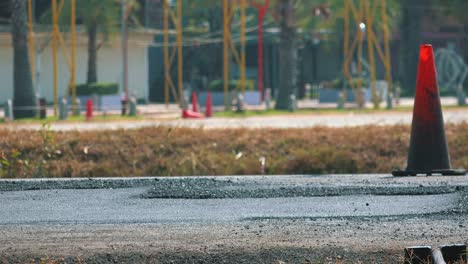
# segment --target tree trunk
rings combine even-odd
[[[210,69],[211,76],[207,76],[211,79],[218,79],[218,78],[222,79],[223,69],[223,56],[222,58],[223,50],[223,45],[214,44],[213,46],[214,52],[211,53],[212,59],[212,69]],[[222,7],[216,6],[213,11],[209,13],[209,21],[210,33],[217,34],[214,32],[220,32],[223,28]]]
[[[87,83],[96,83],[97,81],[97,38],[96,40],[97,34],[97,23],[93,22],[92,21],[88,27],[88,64],[87,79]]]
[[[13,63],[14,87],[13,112],[14,118],[28,118],[35,117],[37,103],[32,80],[30,63],[29,59],[27,22],[26,1],[22,0],[11,0],[12,37],[13,41],[14,57]]]
[[[418,8],[414,8],[414,6],[425,6],[424,0],[414,0],[412,1],[403,1],[402,5],[403,17],[401,27],[402,36],[401,40],[402,44],[402,59],[401,70],[402,88],[411,93],[409,94],[414,94],[416,83],[416,79],[419,56],[419,47],[421,43],[421,25],[422,11]]]
[[[296,29],[295,22],[295,8],[291,0],[279,0],[280,8],[280,18],[281,16],[280,29],[279,64],[279,86],[276,98],[276,109],[288,109],[291,103],[290,96],[296,93],[297,65]]]

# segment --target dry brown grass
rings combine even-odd
[[[129,130],[94,132],[51,132],[45,127],[41,132],[0,130],[0,161],[2,165],[0,173],[3,177],[25,178],[36,177],[87,177],[110,176],[138,176],[153,175],[157,176],[186,175],[238,175],[261,174],[260,157],[266,157],[265,174],[357,173],[389,173],[392,169],[405,166],[409,139],[409,126],[364,126],[353,128],[327,128],[321,127],[306,129],[255,129],[211,130],[179,128],[175,129],[159,127],[136,130]],[[468,123],[446,126],[446,133],[453,167],[468,167]]]

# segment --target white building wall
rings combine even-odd
[[[137,96],[138,99],[148,99],[148,79],[147,48],[138,41],[138,45],[132,45],[129,40],[128,58],[129,68],[129,93]],[[98,54],[97,66],[98,72],[98,82],[116,82],[121,84],[122,78],[122,55],[119,37],[114,37],[110,43],[105,44],[99,49]],[[50,43],[42,53],[38,55],[36,66],[40,71],[36,88],[36,92],[42,97],[46,98],[48,102],[53,102],[53,74],[52,51]],[[0,104],[2,104],[8,99],[13,97],[13,50],[11,46],[3,42],[0,46]],[[70,71],[63,52],[59,47],[58,58],[58,96],[60,98],[66,95],[66,91],[70,78]],[[76,49],[76,78],[77,84],[85,83],[87,72],[87,61],[88,57],[86,45],[78,45]]]
[[[6,46],[0,46],[0,103],[3,105],[6,100],[13,97],[13,56],[12,49]]]

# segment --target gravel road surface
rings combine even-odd
[[[294,176],[275,176],[175,178],[79,179],[0,180],[0,262],[22,263],[41,258],[61,259],[68,263],[279,263],[333,263],[337,261],[387,263],[401,262],[403,247],[417,245],[436,245],[468,242],[468,177],[407,177],[397,178],[386,175],[298,175]],[[245,196],[255,192],[262,193],[261,197],[251,198]],[[303,196],[304,191],[312,193]]]

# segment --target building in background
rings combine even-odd
[[[129,47],[128,53],[129,73],[129,93],[134,95],[141,101],[147,101],[149,92],[148,79],[148,44],[152,42],[155,30],[130,30],[128,43]],[[53,102],[53,79],[52,50],[50,42],[50,31],[42,31],[38,30],[35,34],[38,48],[36,55],[36,72],[35,89],[39,96],[45,97],[48,102]],[[122,63],[120,34],[118,32],[111,35],[109,40],[103,44],[98,53],[97,68],[98,82],[111,82],[120,84],[122,73]],[[13,52],[10,28],[7,26],[0,26],[0,80],[2,80],[0,86],[0,104],[13,97]],[[86,77],[88,53],[87,48],[87,34],[79,30],[77,34],[76,61],[76,71],[77,84],[86,83]],[[70,78],[68,67],[63,51],[59,47],[58,52],[59,77],[58,78],[58,94],[60,98],[66,96],[67,89]],[[69,38],[65,32],[64,36],[65,44],[69,46]]]

